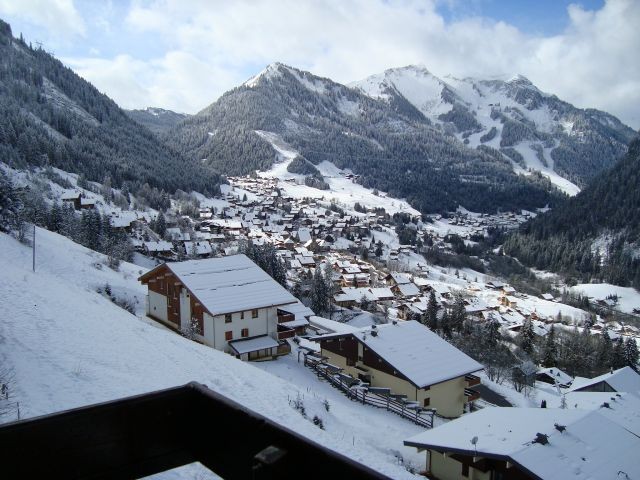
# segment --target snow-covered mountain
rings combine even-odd
[[[472,149],[427,120],[417,108],[399,94],[397,105],[372,97],[358,90],[280,63],[274,63],[239,86],[226,93],[203,111],[181,122],[165,136],[175,149],[226,175],[245,175],[258,170],[269,170],[281,155],[269,139],[277,138],[300,157],[297,165],[317,166],[326,161],[343,170],[350,169],[365,187],[386,192],[393,197],[407,199],[411,206],[423,213],[451,211],[461,205],[470,210],[488,212],[501,210],[534,209],[556,202],[560,196],[545,178],[518,175],[508,158],[494,149]]]
[[[373,98],[383,100],[398,111],[407,103],[411,104],[429,121],[473,148],[483,145],[497,149],[512,161],[516,169],[531,169],[539,171],[566,192],[574,194],[591,179],[614,163],[625,151],[635,132],[610,114],[592,109],[579,109],[555,96],[542,92],[525,77],[518,75],[508,80],[482,80],[471,78],[460,79],[449,76],[440,79],[422,66],[409,66],[402,68],[394,68],[349,85]]]

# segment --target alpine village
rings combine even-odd
[[[640,478],[640,4],[632,0],[586,1],[586,7],[560,2],[0,2],[0,478],[130,479],[396,478],[631,480]],[[604,21],[616,22],[617,47],[600,40],[607,59],[624,52],[626,71],[615,62],[554,73],[525,56],[548,62],[554,39],[569,49]],[[429,42],[448,48],[447,36],[495,36],[495,43],[508,42],[501,28],[522,37],[519,67],[544,87],[544,91],[523,75],[497,74],[466,42],[447,64]],[[377,50],[325,40],[345,28],[376,42],[376,26],[387,16]],[[389,39],[415,35],[424,45],[408,51]],[[587,76],[602,68],[611,84],[603,90]],[[569,24],[550,26],[542,3]],[[615,100],[612,90],[625,88],[628,100]],[[443,24],[427,35],[431,15]],[[282,28],[282,14],[301,24]],[[489,55],[513,54],[506,44]],[[394,68],[392,63],[414,58],[412,65]],[[179,56],[212,49],[189,61]],[[184,80],[211,72],[205,82]],[[296,62],[326,77],[289,65]],[[400,15],[419,16],[424,26]]]

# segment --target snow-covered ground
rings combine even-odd
[[[633,309],[640,309],[640,292],[630,287],[623,287],[605,283],[598,284],[579,284],[571,288],[572,291],[579,292],[595,300],[605,300],[608,295],[618,295],[618,301],[614,308],[626,313],[633,313]]]
[[[287,171],[287,167],[298,154],[296,150],[285,142],[277,135],[271,132],[257,131],[259,135],[269,142],[278,153],[279,160],[268,171],[258,172],[259,176],[265,178],[276,178],[280,179],[279,186],[287,195],[296,198],[309,198],[322,199],[328,202],[333,201],[352,210],[356,202],[366,207],[377,208],[383,208],[390,214],[401,212],[417,216],[421,214],[408,204],[405,200],[392,198],[381,192],[375,196],[372,190],[368,189],[348,179],[346,175],[352,173],[348,170],[341,170],[332,163],[324,160],[316,167],[329,185],[330,190],[321,190],[304,185],[304,176],[291,173]],[[294,179],[300,183],[294,183],[286,182],[287,179]]]
[[[3,266],[0,305],[4,320],[0,323],[0,361],[15,372],[15,383],[11,387],[12,398],[20,403],[21,417],[26,418],[71,408],[197,381],[294,430],[394,478],[408,478],[413,476],[397,462],[396,452],[413,459],[400,442],[419,431],[417,427],[386,412],[367,408],[332,395],[327,386],[290,383],[306,377],[309,383],[317,382],[312,375],[299,371],[288,378],[284,372],[294,368],[293,359],[282,359],[259,368],[207,347],[185,339],[152,321],[129,314],[95,290],[108,284],[116,297],[129,299],[139,312],[143,309],[145,290],[136,280],[143,268],[123,263],[118,273],[106,267],[104,257],[51,232],[37,229],[37,266],[35,274],[31,270],[31,249],[0,233],[0,261]],[[169,473],[166,478],[191,478],[202,473],[196,466]],[[299,395],[303,397],[308,418],[304,419],[288,402]],[[325,430],[320,430],[310,420],[315,414],[323,419]],[[322,403],[328,397],[332,408],[327,412]],[[224,431],[211,434],[224,436]]]

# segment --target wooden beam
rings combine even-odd
[[[3,478],[54,478],[98,480],[139,478],[197,461],[224,478],[238,479],[293,478],[305,471],[311,462],[314,466],[314,474],[321,478],[381,479],[386,477],[258,414],[196,383],[185,386],[109,402],[0,426],[0,462]]]

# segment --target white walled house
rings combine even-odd
[[[296,303],[297,299],[245,255],[235,255],[224,257],[162,264],[138,278],[143,284],[148,285],[147,308],[148,316],[178,331],[193,330],[195,339],[218,350],[224,351],[245,360],[276,356],[289,351],[289,347],[284,340],[296,333],[285,324],[290,319],[277,308]]]

